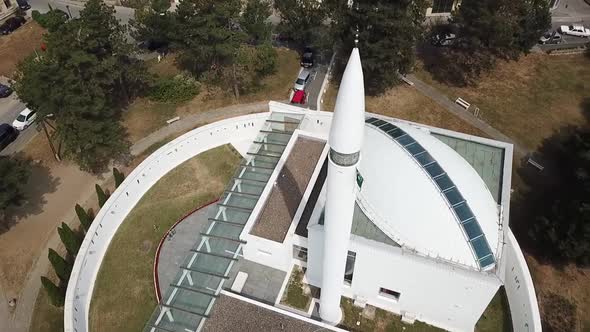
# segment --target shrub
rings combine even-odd
[[[150,92],[150,98],[154,101],[175,103],[187,101],[191,99],[199,93],[200,89],[200,85],[196,80],[189,76],[180,74],[172,78],[161,78],[156,81]]]
[[[75,209],[75,211],[77,215],[81,225],[82,225],[85,231],[87,231],[92,223],[92,219],[88,214],[85,209],[78,204],[76,204]]]
[[[69,254],[73,257],[75,257],[81,245],[81,241],[79,238],[72,230],[68,225],[62,222],[61,227],[58,227],[58,233],[62,242]]]
[[[72,265],[63,258],[54,250],[50,248],[48,254],[48,258],[52,265],[57,275],[63,282],[67,284],[72,270]]]
[[[65,293],[64,289],[61,289],[57,286],[50,280],[42,275],[41,280],[42,284],[49,297],[52,304],[57,307],[63,307],[65,300]]]
[[[118,170],[117,168],[113,168],[113,174],[115,181],[115,188],[118,188],[120,184],[124,181],[125,177],[123,173]]]
[[[95,186],[95,190],[96,190],[99,207],[102,207],[105,203],[107,201],[108,197],[107,195],[99,184],[96,184]]]

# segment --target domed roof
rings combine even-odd
[[[364,179],[359,195],[360,199],[375,217],[375,224],[402,246],[432,257],[438,257],[471,267],[486,269],[493,266],[498,243],[499,229],[499,216],[496,202],[484,182],[472,166],[455,151],[435,137],[430,135],[427,129],[396,122],[388,124],[382,121],[373,125],[370,118],[366,126],[359,170]]]

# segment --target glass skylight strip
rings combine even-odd
[[[409,135],[404,131],[394,125],[379,119],[373,118],[369,118],[365,122],[373,125],[391,137],[415,159],[423,168],[435,183],[451,208],[458,221],[462,228],[475,255],[480,268],[485,268],[495,263],[495,259],[483,232],[478,222],[466,201],[458,189],[450,178],[442,168],[426,150]]]

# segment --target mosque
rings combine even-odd
[[[308,110],[272,101],[267,112],[226,119],[195,129],[160,148],[134,170],[101,210],[86,237],[76,261],[67,293],[64,319],[66,331],[88,331],[88,310],[97,273],[108,246],[118,227],[146,191],[170,170],[199,153],[224,144],[231,144],[244,158],[219,200],[203,209],[190,221],[180,223],[158,252],[155,265],[155,289],[159,302],[143,331],[293,331],[342,330],[337,326],[343,320],[342,299],[348,299],[359,308],[378,308],[397,314],[407,325],[419,321],[450,331],[473,331],[482,314],[502,285],[506,290],[514,331],[541,331],[540,317],[532,279],[522,253],[509,227],[512,160],[512,145],[505,143],[365,112],[362,64],[359,50],[355,48],[351,54],[340,85],[334,113]],[[303,280],[313,299],[307,310],[293,310],[282,303],[289,279],[296,269],[304,272]],[[171,243],[186,244],[180,252]]]

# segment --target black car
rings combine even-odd
[[[17,29],[21,26],[26,22],[25,18],[21,16],[17,16],[9,18],[5,22],[5,23],[0,26],[0,34],[6,35],[11,33]]]
[[[11,95],[13,91],[10,87],[0,83],[0,98],[4,98],[9,96]]]
[[[17,3],[20,9],[25,10],[27,10],[31,8],[31,7],[26,0],[17,0]]]
[[[308,68],[313,67],[314,63],[314,53],[312,49],[308,47],[306,47],[303,52],[302,55],[300,65],[305,68]]]
[[[5,147],[16,139],[18,135],[18,130],[17,130],[8,124],[4,123],[5,124],[0,124],[0,150],[4,149]]]

